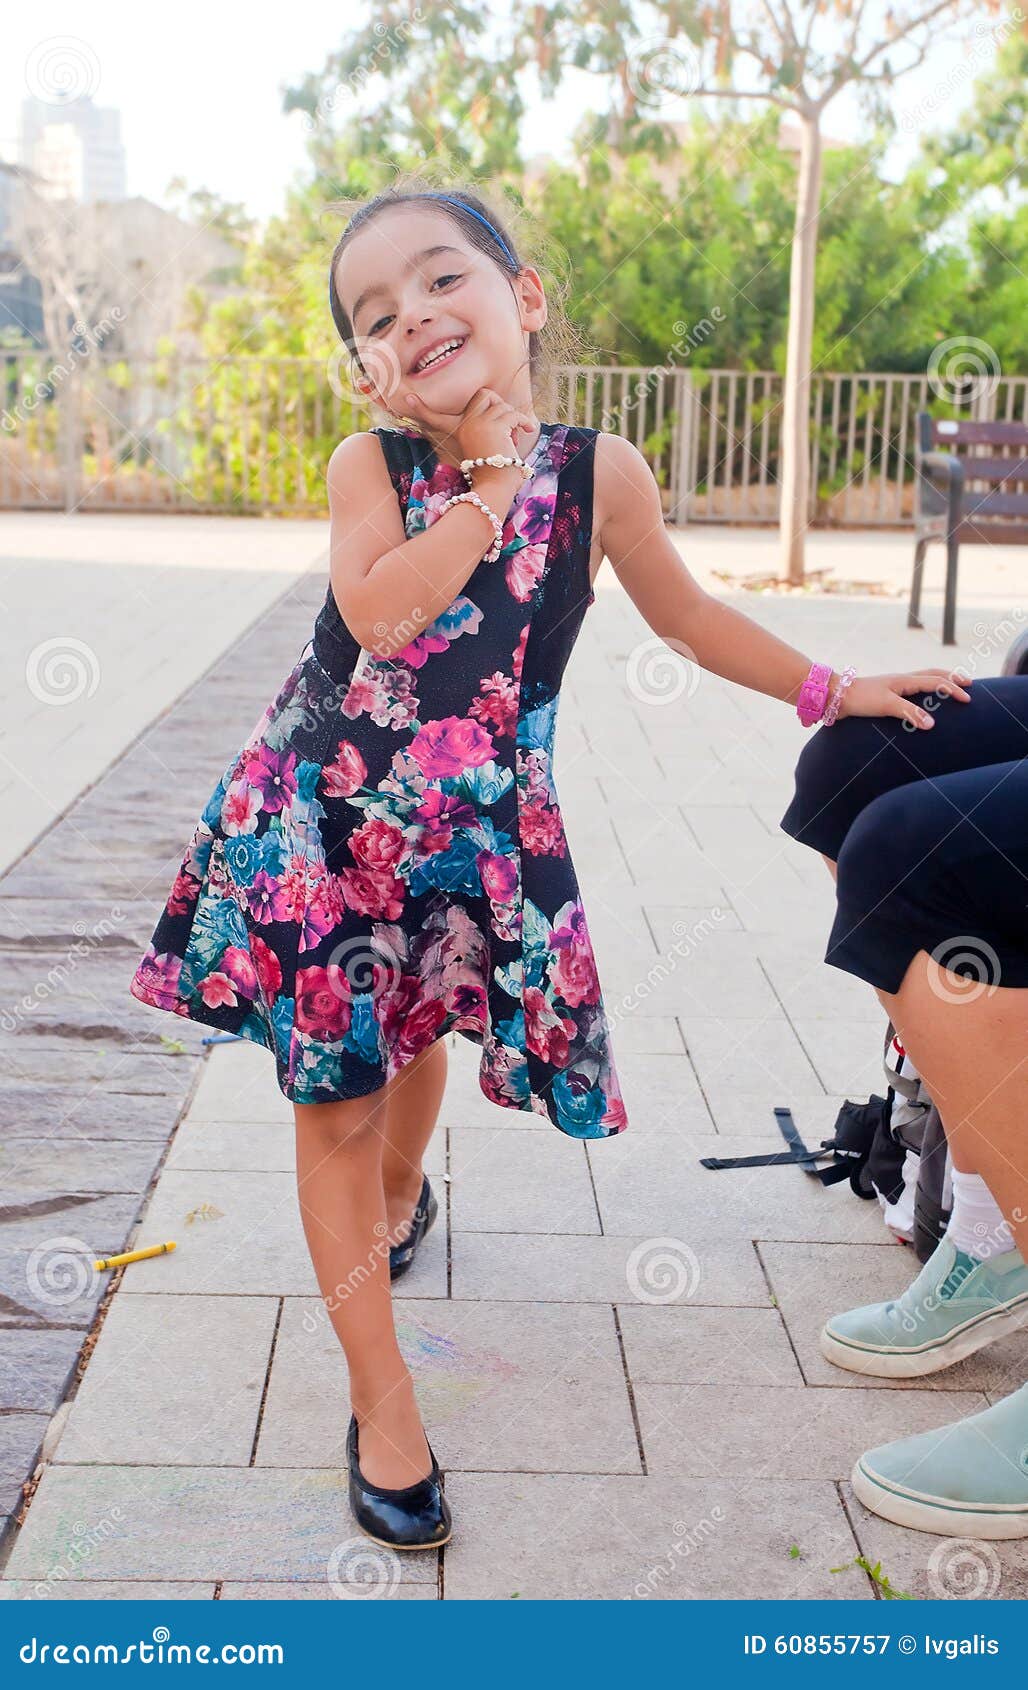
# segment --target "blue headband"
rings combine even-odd
[[[468,205],[452,196],[442,193],[433,193],[423,197],[445,200],[477,218],[490,233],[500,246],[514,267],[518,268],[517,261],[509,247],[492,224],[473,207]]]

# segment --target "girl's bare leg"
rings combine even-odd
[[[384,1141],[381,1091],[369,1098],[310,1105],[294,1104],[298,1192],[303,1226],[322,1296],[348,1362],[351,1403],[360,1428],[360,1465],[366,1480],[387,1488],[407,1487],[430,1472],[431,1459],[415,1398],[413,1383],[396,1340],[389,1275],[386,1207],[382,1174]]]
[[[425,1151],[437,1121],[444,1093],[448,1067],[445,1037],[439,1037],[424,1049],[385,1086],[382,1162],[382,1171],[390,1243],[399,1243],[408,1233],[423,1184],[422,1165]]]

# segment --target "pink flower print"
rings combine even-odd
[[[525,603],[530,600],[544,572],[546,559],[546,545],[542,543],[535,545],[526,545],[507,558],[505,565],[505,578],[509,591],[518,602]]]
[[[369,818],[350,835],[349,844],[355,862],[364,868],[394,870],[404,850],[404,838],[401,830],[378,818]]]
[[[548,1002],[543,992],[537,987],[525,987],[523,998],[527,1048],[549,1064],[562,1069],[567,1065],[571,1038],[577,1030],[573,1019],[560,1016]]]
[[[352,679],[342,703],[343,714],[351,720],[358,718],[361,714],[372,709],[380,687],[374,675],[374,670],[369,666],[358,676]]]
[[[429,778],[456,778],[467,768],[483,765],[494,757],[496,749],[491,736],[467,718],[450,716],[425,723],[407,749]]]
[[[316,880],[308,892],[302,913],[302,928],[299,945],[300,951],[313,949],[338,923],[344,912],[345,908],[338,880],[333,876],[326,876]]]
[[[262,810],[272,814],[280,812],[295,794],[297,789],[294,771],[297,759],[294,752],[275,753],[266,745],[262,745],[248,756],[245,767],[245,780],[260,791]]]
[[[137,969],[130,988],[135,995],[144,999],[151,997],[174,997],[177,993],[183,957],[169,953],[156,954],[151,943]]]
[[[497,672],[490,677],[482,679],[479,684],[480,696],[471,703],[468,713],[475,719],[492,725],[497,735],[514,735],[517,723],[518,707],[518,692],[511,678]]]
[[[417,636],[397,654],[398,659],[417,669],[423,667],[429,656],[447,650],[450,642],[443,633],[429,631]]]
[[[563,858],[566,854],[566,843],[560,811],[538,803],[529,803],[522,806],[520,814],[522,847],[533,855]]]
[[[563,907],[565,912],[563,921],[551,927],[548,942],[551,948],[557,949],[572,947],[576,944],[589,943],[583,903],[579,899]]]
[[[187,914],[197,900],[200,888],[199,882],[181,869],[176,878],[168,898],[167,907],[169,914],[178,916]]]
[[[389,871],[344,868],[340,874],[346,905],[356,913],[391,921],[398,921],[403,909],[405,888],[403,882],[394,878]]]
[[[558,950],[555,964],[551,967],[550,977],[554,990],[563,1001],[571,1008],[597,1004],[600,993],[600,986],[594,958],[587,934],[577,943]]]
[[[416,1003],[404,1019],[393,1054],[392,1065],[395,1071],[399,1057],[408,1060],[432,1043],[447,1013],[442,1001],[436,998],[422,1000]]]
[[[271,1005],[279,993],[282,983],[282,969],[278,957],[258,935],[252,934],[249,939],[250,950],[261,991],[267,1003]]]
[[[292,913],[291,899],[287,898],[283,884],[269,876],[265,870],[260,870],[251,885],[243,889],[246,902],[254,919],[263,926],[275,920],[289,919]]]
[[[282,921],[300,921],[302,917],[307,894],[307,883],[308,865],[304,856],[296,855],[291,858],[285,871],[279,879],[274,897],[274,919]]]
[[[624,1131],[627,1127],[627,1115],[623,1101],[620,1096],[611,1096],[608,1091],[608,1102],[606,1111],[601,1119],[601,1124],[613,1127],[615,1134]]]
[[[484,851],[479,853],[476,860],[478,865],[483,885],[490,899],[502,904],[509,900],[516,889],[518,881],[517,867],[514,858]]]
[[[227,947],[221,958],[222,970],[230,980],[247,999],[254,999],[257,991],[257,974],[250,954],[240,947]]]
[[[223,972],[213,972],[200,981],[198,988],[205,1004],[210,1010],[222,1007],[236,1007],[238,1002],[232,980]]]
[[[422,830],[418,840],[419,848],[425,856],[448,848],[452,840],[452,831],[455,826],[472,826],[478,818],[474,807],[457,795],[444,793],[439,788],[427,788],[419,804],[410,811],[411,821],[420,825]]]
[[[347,798],[353,795],[363,783],[367,775],[367,766],[358,748],[351,742],[344,739],[339,742],[335,760],[324,767],[322,772],[323,790],[326,797],[334,799]]]
[[[295,1019],[298,1028],[320,1040],[335,1040],[341,1038],[349,1029],[351,1018],[350,991],[344,971],[337,964],[328,967],[314,966],[297,970]]]
[[[512,659],[512,675],[517,682],[521,680],[525,652],[531,624],[527,622],[522,629]]]
[[[262,791],[245,780],[235,781],[228,787],[221,807],[221,824],[226,835],[232,836],[256,832],[258,818],[262,805]]]

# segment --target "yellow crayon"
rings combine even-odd
[[[174,1250],[176,1246],[175,1240],[138,1250],[115,1255],[97,1260],[94,1264],[95,1269],[99,1271],[132,1262],[157,1256]]]

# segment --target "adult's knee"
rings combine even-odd
[[[861,904],[865,906],[896,891],[915,876],[926,882],[934,873],[934,852],[950,823],[931,783],[921,782],[895,788],[872,799],[857,815],[848,830],[837,859],[837,887],[840,901],[845,901],[856,890]]]

